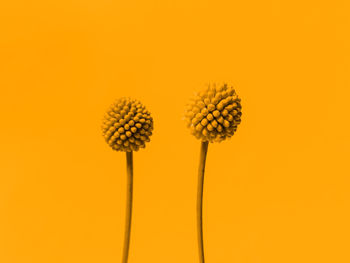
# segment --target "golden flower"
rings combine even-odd
[[[153,127],[153,119],[150,114],[150,113],[139,101],[129,98],[120,98],[112,105],[105,115],[102,126],[103,135],[107,143],[115,150],[128,152],[133,151],[137,151],[141,148],[145,148],[145,143],[150,141],[150,136],[152,135]]]
[[[238,124],[240,124],[242,112],[241,111],[241,100],[237,95],[234,88],[225,84],[218,86],[214,85],[208,86],[203,92],[197,93],[187,106],[185,116],[187,125],[190,129],[192,134],[197,138],[203,141],[215,142],[219,142],[231,137],[237,129]]]

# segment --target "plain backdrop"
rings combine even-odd
[[[350,262],[349,241],[350,176],[349,162],[350,132],[349,117],[350,73],[349,2],[344,0],[326,1],[295,1],[267,0],[263,1],[153,0],[144,1],[96,0],[24,1],[14,0],[0,2],[0,263],[31,263],[120,262],[123,238],[126,176],[125,154],[111,150],[103,140],[100,127],[104,112],[115,99],[122,96],[130,96],[141,100],[152,113],[155,125],[154,133],[148,146],[134,155],[135,188],[130,263],[161,263],[198,262],[195,213],[197,170],[200,142],[190,135],[182,119],[185,104],[193,92],[212,82],[233,84],[242,99],[243,111],[242,122],[233,138],[223,143],[209,145],[204,195],[204,234],[207,263]]]

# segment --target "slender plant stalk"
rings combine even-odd
[[[126,202],[126,209],[125,226],[124,245],[123,250],[123,254],[122,263],[127,263],[128,259],[130,242],[131,224],[132,214],[132,210],[133,188],[133,153],[132,151],[130,152],[126,152],[127,168],[127,181]]]
[[[204,180],[205,166],[208,147],[208,142],[206,141],[201,142],[200,159],[198,173],[198,178],[197,199],[197,225],[198,241],[199,255],[200,263],[204,263],[205,261],[204,253],[203,234],[203,218],[202,214],[203,206],[203,192]]]

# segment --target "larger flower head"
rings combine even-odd
[[[209,85],[206,89],[201,92],[197,93],[187,106],[185,115],[188,127],[191,129],[191,133],[197,138],[203,141],[215,142],[219,142],[231,137],[235,132],[241,121],[241,101],[238,97],[233,87],[224,84],[219,86],[213,85]]]
[[[150,114],[150,113],[139,101],[129,98],[120,98],[113,103],[105,115],[102,127],[103,135],[107,143],[116,151],[127,151],[125,152],[136,151],[145,147],[145,143],[150,141],[150,136],[152,135],[153,127],[153,119]]]

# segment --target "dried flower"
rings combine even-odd
[[[124,151],[126,152],[137,151],[141,148],[145,148],[145,143],[150,141],[150,136],[152,135],[153,127],[153,120],[149,112],[139,101],[129,98],[120,98],[112,105],[105,115],[102,127],[103,135],[107,143],[116,151]]]
[[[241,101],[233,87],[229,87],[226,83],[220,86],[209,85],[203,92],[197,93],[187,106],[185,115],[188,127],[190,128],[192,134],[197,138],[203,141],[215,142],[219,142],[228,138],[232,137],[241,121]]]

